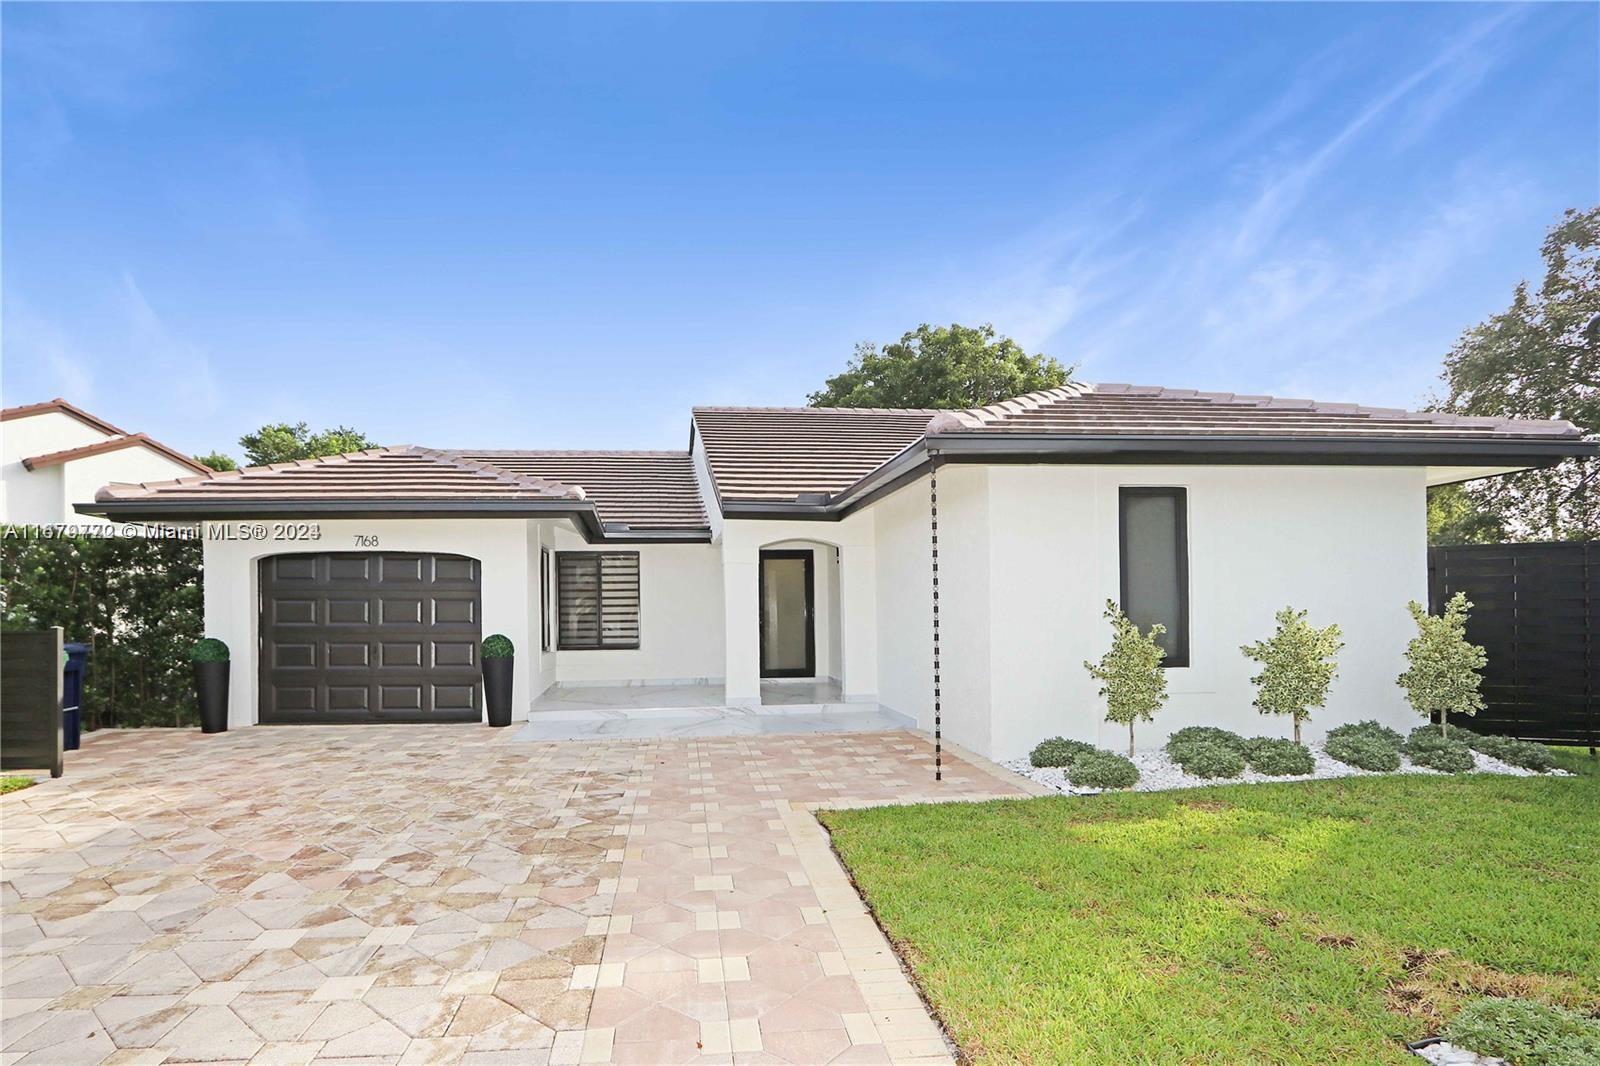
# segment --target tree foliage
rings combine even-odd
[[[824,388],[808,396],[814,407],[849,407],[957,409],[986,405],[1026,393],[1064,385],[1071,372],[1054,358],[1042,354],[1032,355],[1011,338],[997,335],[993,325],[934,327],[923,323],[880,351],[874,342],[860,342],[846,370],[826,380]]]
[[[1541,249],[1546,273],[1536,293],[1524,281],[1516,287],[1510,308],[1465,332],[1445,359],[1444,376],[1450,394],[1441,408],[1459,414],[1572,421],[1592,440],[1600,435],[1600,206],[1586,211],[1570,210],[1548,234]],[[1464,498],[1512,537],[1521,541],[1600,538],[1600,460],[1576,457],[1551,468],[1473,482],[1464,487]],[[1467,536],[1484,536],[1484,525],[1465,520]],[[1457,515],[1455,522],[1440,529],[1461,531],[1465,516]]]
[[[1166,654],[1155,638],[1166,631],[1162,624],[1153,624],[1146,634],[1127,617],[1115,602],[1108,599],[1104,615],[1111,623],[1113,634],[1111,647],[1097,663],[1085,661],[1083,666],[1100,685],[1098,695],[1107,701],[1106,720],[1127,725],[1129,733],[1129,756],[1134,754],[1134,724],[1139,720],[1150,721],[1167,699],[1167,681],[1161,663]]]
[[[1409,668],[1398,677],[1397,682],[1405,691],[1412,708],[1427,719],[1438,715],[1441,735],[1447,735],[1447,718],[1450,713],[1473,715],[1485,705],[1479,690],[1482,679],[1479,672],[1487,662],[1485,649],[1466,640],[1465,629],[1472,605],[1463,592],[1457,592],[1448,602],[1442,615],[1430,615],[1420,602],[1412,601],[1407,606],[1418,627],[1418,635],[1410,641],[1405,653]]]
[[[364,450],[375,447],[375,443],[358,431],[348,427],[340,426],[312,433],[304,421],[293,424],[283,423],[265,425],[255,432],[246,434],[240,439],[247,465],[253,466],[295,461]]]
[[[208,454],[195,456],[195,460],[215,471],[229,471],[237,469],[237,463],[232,457],[219,451],[214,451]]]
[[[189,655],[202,630],[201,543],[198,539],[162,539],[138,537],[36,537],[19,527],[5,527],[0,533],[0,617],[6,629],[62,626],[66,641],[92,644],[82,705],[86,726],[179,726],[198,722]]]
[[[1309,718],[1311,709],[1324,706],[1331,683],[1337,673],[1336,656],[1344,645],[1339,627],[1335,623],[1320,629],[1309,624],[1307,611],[1286,607],[1276,613],[1277,629],[1270,639],[1241,647],[1241,653],[1262,665],[1262,670],[1250,680],[1259,688],[1254,704],[1263,714],[1288,715],[1292,716],[1294,743],[1301,743],[1301,723]]]

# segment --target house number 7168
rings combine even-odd
[[[355,544],[360,547],[365,547],[374,548],[379,546],[379,537],[376,535],[366,535],[358,534],[354,536]]]

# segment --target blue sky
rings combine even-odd
[[[1539,272],[1538,242],[1564,209],[1600,199],[1600,9],[1594,5],[552,6],[519,5],[5,5],[3,11],[4,403],[60,396],[189,451],[232,450],[240,433],[271,420],[353,424],[384,443],[517,447],[683,447],[691,403],[799,404],[865,340],[890,341],[919,322],[985,322],[1079,368],[1080,377],[1414,406],[1434,387],[1440,358],[1461,330],[1507,304],[1514,283]]]

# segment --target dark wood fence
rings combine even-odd
[[[49,770],[53,778],[63,773],[62,691],[63,687],[63,649],[62,628],[54,627],[41,631],[17,631],[0,634],[0,748],[0,769]]]
[[[1600,616],[1600,541],[1435,547],[1429,550],[1429,607],[1436,612],[1459,590],[1475,604],[1466,635],[1487,650],[1483,689],[1487,707],[1467,725],[1474,730],[1554,743],[1595,746],[1600,740]]]

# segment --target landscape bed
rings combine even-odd
[[[1600,773],[1587,754],[1566,750],[1556,760],[1578,777],[1393,774],[1169,791],[822,812],[837,850],[954,1040],[973,1061],[1416,1062],[1404,1044],[1438,1033],[1463,1005],[1480,997],[1517,996],[1592,1014],[1600,1010],[1600,944],[1592,925],[1600,906]]]

